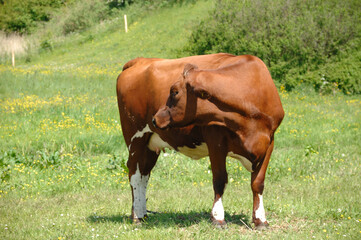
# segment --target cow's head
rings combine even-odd
[[[163,129],[169,127],[183,127],[191,124],[206,125],[209,121],[215,106],[208,101],[212,97],[199,83],[202,79],[201,70],[198,70],[197,66],[191,64],[187,64],[184,68],[181,80],[173,84],[170,89],[170,93],[166,105],[158,110],[153,119],[153,124],[157,127]]]

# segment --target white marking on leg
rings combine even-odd
[[[246,158],[240,155],[236,154],[232,152],[229,152],[228,155],[229,156],[236,159],[240,161],[245,168],[250,172],[253,172],[252,166],[252,162],[250,161]]]
[[[150,130],[152,129],[150,129],[148,124],[141,130],[136,132],[131,139],[131,143],[134,139],[135,138],[139,138],[143,137],[145,133],[153,132]]]
[[[130,183],[133,189],[134,200],[133,203],[133,208],[134,218],[142,218],[147,214],[146,205],[146,192],[147,184],[149,179],[149,175],[141,175],[140,171],[139,170],[139,165],[137,165],[137,169],[135,173],[131,176]]]
[[[258,208],[255,212],[255,217],[259,219],[262,222],[266,222],[265,209],[264,211],[263,200],[263,196],[259,194],[258,193],[259,201],[259,206]]]
[[[222,221],[224,220],[224,210],[221,198],[219,198],[214,204],[212,210],[212,215],[215,220]]]

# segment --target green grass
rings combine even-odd
[[[150,215],[148,221],[141,226],[134,226],[128,218],[131,207],[131,194],[126,171],[124,167],[128,154],[121,132],[115,94],[115,80],[125,62],[136,56],[155,57],[174,57],[179,54],[175,49],[184,44],[192,23],[206,14],[211,7],[208,1],[200,1],[195,6],[187,5],[161,10],[133,24],[128,34],[108,30],[106,25],[91,41],[80,42],[82,36],[73,36],[66,39],[55,50],[34,57],[30,63],[23,62],[15,69],[0,64],[0,239],[238,239],[360,239],[361,233],[360,174],[361,138],[360,134],[361,116],[361,96],[346,96],[341,94],[322,96],[306,89],[289,92],[279,89],[286,116],[276,136],[276,144],[265,182],[264,202],[270,229],[264,232],[251,231],[243,223],[251,225],[252,194],[250,187],[250,175],[238,161],[231,159],[227,161],[229,183],[224,196],[224,205],[229,228],[223,230],[215,229],[209,220],[213,200],[212,179],[207,158],[195,161],[171,151],[162,154],[151,176],[148,191],[148,209],[158,213]],[[165,24],[165,17],[172,19],[172,24]]]

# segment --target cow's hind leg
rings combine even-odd
[[[138,223],[142,222],[147,218],[146,197],[146,191],[148,182],[152,168],[155,166],[158,156],[156,153],[148,149],[145,139],[137,139],[132,142],[129,151],[129,158],[127,164],[129,171],[129,179],[132,192],[132,215],[131,215],[133,222]]]
[[[266,219],[264,207],[263,202],[263,197],[264,181],[267,168],[270,158],[272,152],[273,150],[274,142],[273,139],[267,150],[264,158],[260,165],[258,165],[254,171],[251,176],[251,186],[253,194],[253,212],[252,217],[254,225],[255,223],[255,228],[258,230],[263,230],[267,228],[268,227],[268,223]]]

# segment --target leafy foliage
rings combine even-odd
[[[65,17],[63,16],[61,17],[62,33],[65,35],[73,32],[85,30],[94,24],[99,22],[105,19],[109,13],[109,9],[105,1],[95,0],[88,0],[84,1],[77,1],[72,7],[65,9]]]
[[[333,59],[329,63],[322,66],[317,71],[313,71],[306,74],[303,78],[306,82],[314,85],[315,89],[322,93],[327,94],[334,93],[341,90],[345,94],[361,94],[361,69],[360,65],[361,61],[361,49],[349,55],[350,56],[344,57],[338,61]]]
[[[36,26],[38,22],[44,22],[49,21],[52,13],[55,9],[59,8],[65,4],[70,1],[62,0],[29,0],[25,1],[19,0],[5,0],[0,2],[0,29],[6,32],[16,32],[23,33],[32,32]]]
[[[110,0],[106,2],[108,3],[108,5],[112,8],[123,8],[130,5],[135,4],[145,5],[149,7],[156,8],[160,8],[160,7],[172,5],[177,3],[190,2],[195,2],[195,0]]]
[[[193,54],[201,54],[217,52],[227,52],[235,54],[250,54],[258,56],[269,66],[273,77],[286,86],[286,89],[291,89],[297,85],[300,80],[299,76],[309,71],[317,70],[319,66],[325,64],[329,58],[354,49],[360,49],[361,18],[360,12],[361,2],[356,0],[339,1],[335,0],[320,1],[322,0],[311,1],[297,0],[293,1],[279,0],[248,0],[242,1],[231,0],[227,1],[218,1],[215,8],[208,18],[195,27],[186,49]],[[337,85],[344,91],[348,91],[343,88],[344,84]],[[355,88],[354,84],[350,88]]]
[[[167,1],[163,0],[85,0],[29,0],[25,1],[21,0],[2,0],[0,3],[0,29],[8,33],[12,32],[25,33],[33,33],[41,22],[47,22],[53,18],[61,24],[63,29],[62,33],[67,34],[72,32],[85,30],[90,26],[101,21],[110,16],[113,9],[123,9],[131,5],[136,5],[141,11],[145,9],[156,9],[178,3],[189,2],[193,2],[196,0],[171,0]],[[60,21],[57,16],[61,16]]]

